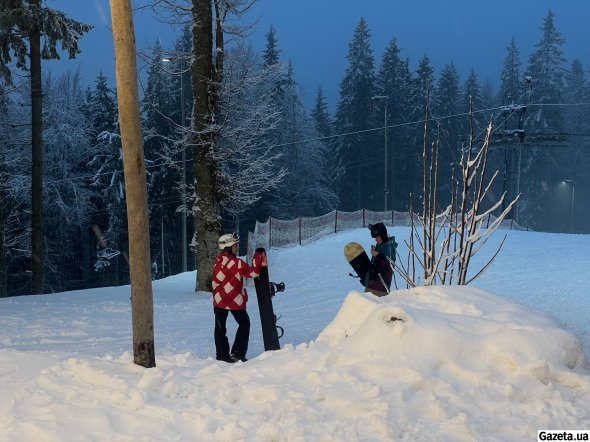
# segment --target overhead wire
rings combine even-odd
[[[372,128],[363,129],[336,134],[283,143],[261,146],[261,149],[272,149],[316,141],[320,141],[360,134],[379,131],[386,129],[409,126],[423,123],[427,120],[423,118],[422,119]],[[90,179],[102,176],[109,176],[118,173],[124,173],[119,169],[98,174],[86,175],[81,175],[77,177],[57,179],[58,180],[48,180],[43,183],[47,184],[54,184],[71,181],[71,182]],[[590,106],[590,103],[531,103],[527,106]],[[178,165],[182,164],[182,160],[168,160],[158,163],[146,164],[146,169],[150,169],[168,165]],[[468,116],[470,112],[465,112],[430,118],[429,121],[436,121],[464,116]],[[472,111],[473,114],[495,111],[506,108],[506,106],[497,106],[490,108]],[[515,112],[514,109],[511,113],[501,124],[503,124]],[[188,157],[184,162],[189,163],[193,160]],[[20,178],[28,177],[28,175],[17,176]],[[498,124],[496,128],[501,127]]]

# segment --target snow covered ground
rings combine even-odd
[[[246,441],[535,440],[539,429],[590,430],[590,372],[585,354],[590,354],[590,297],[588,279],[590,236],[511,232],[495,263],[473,287],[442,287],[401,290],[381,299],[354,291],[362,286],[348,275],[350,270],[342,255],[342,246],[353,239],[368,248],[371,243],[368,230],[360,229],[326,237],[310,245],[269,251],[271,280],[286,282],[287,290],[275,297],[275,310],[285,331],[280,351],[264,353],[254,290],[251,286],[249,310],[252,321],[249,361],[232,365],[214,361],[213,318],[210,294],[193,293],[195,274],[189,273],[154,282],[154,301],[157,368],[147,369],[132,364],[129,287],[106,288],[41,296],[25,296],[0,300],[0,441],[52,441],[75,440],[102,441]],[[409,229],[393,227],[402,256]],[[485,251],[489,255],[505,232],[499,232]],[[236,329],[229,318],[230,334]]]

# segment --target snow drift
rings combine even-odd
[[[468,287],[434,287],[400,291],[383,298],[351,291],[333,321],[312,342],[261,354],[248,362],[231,365],[186,354],[160,356],[157,368],[146,369],[131,364],[131,355],[72,358],[62,354],[0,350],[0,366],[17,365],[0,376],[0,387],[11,393],[0,401],[0,441],[61,440],[73,435],[80,440],[206,440],[217,441],[252,440],[270,441],[417,440],[508,440],[534,438],[538,429],[590,428],[590,380],[587,361],[576,337],[560,328],[550,316],[533,311],[513,301]]]
[[[215,361],[211,294],[194,294],[194,271],[153,282],[157,368],[147,369],[132,364],[129,286],[0,299],[0,442],[84,440],[99,441],[367,441],[406,440],[410,441],[534,440],[539,429],[590,429],[590,375],[580,342],[588,355],[589,345],[587,264],[590,235],[565,235],[511,231],[500,255],[474,287],[434,287],[395,292],[383,299],[356,292],[358,281],[347,276],[351,269],[341,253],[346,242],[359,241],[367,250],[372,241],[365,228],[328,236],[308,245],[269,251],[270,277],[286,284],[288,290],[274,298],[275,309],[285,330],[281,351],[264,353],[256,302],[248,304],[252,325],[248,362],[231,365]],[[405,257],[404,239],[410,234],[406,227],[391,228]],[[553,255],[548,271],[547,250]],[[500,235],[490,240],[498,245]]]

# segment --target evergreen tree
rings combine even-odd
[[[555,27],[553,13],[550,9],[543,21],[542,36],[530,57],[526,73],[532,87],[530,95],[530,103],[527,107],[527,116],[524,127],[527,136],[549,137],[564,130],[563,107],[545,104],[563,103],[563,83],[566,72],[562,47],[565,41]],[[545,229],[552,224],[552,207],[554,187],[547,184],[560,180],[560,152],[554,148],[547,147],[542,141],[540,148],[521,150],[520,190],[523,196],[519,204],[519,221],[536,229]]]
[[[284,151],[285,166],[287,171],[287,176],[279,188],[275,211],[288,219],[295,218],[299,216],[312,216],[325,213],[335,208],[336,195],[330,189],[323,169],[327,162],[325,146],[316,138],[320,137],[314,127],[313,121],[308,117],[301,100],[297,84],[294,78],[293,64],[289,61],[284,87],[284,102],[282,106],[283,117],[281,125],[286,131],[285,136],[282,140],[285,144]]]
[[[406,198],[407,202],[403,207],[409,207],[411,193],[412,197],[411,203],[415,208],[419,198],[423,191],[423,163],[422,159],[424,143],[424,128],[427,105],[429,110],[428,116],[427,141],[429,145],[436,139],[436,122],[432,121],[435,73],[428,56],[424,55],[420,60],[417,68],[410,77],[408,100],[409,104],[407,120],[416,124],[407,125],[408,134],[406,143],[407,151],[404,157],[406,169],[404,174],[407,181],[406,192],[401,196]],[[409,61],[405,64],[409,66]]]
[[[590,97],[589,92],[588,83],[586,79],[584,67],[582,63],[579,59],[574,59],[568,72],[565,79],[565,90],[564,97],[567,104],[577,104],[588,103]],[[575,133],[587,133],[590,129],[590,112],[587,106],[582,105],[580,106],[572,106],[568,107],[565,113],[566,121],[566,128],[568,132]]]
[[[262,55],[260,71],[269,83],[271,88],[269,93],[270,101],[265,103],[278,113],[278,118],[269,129],[257,134],[258,138],[258,144],[278,153],[282,158],[275,162],[274,153],[269,154],[273,159],[272,164],[267,166],[273,175],[280,176],[284,175],[286,159],[283,151],[286,137],[290,134],[290,129],[285,121],[284,102],[284,88],[286,72],[280,58],[280,51],[275,29],[272,25],[266,35],[266,45]],[[271,192],[266,191],[257,204],[249,207],[243,216],[244,222],[242,226],[246,225],[253,229],[256,220],[265,221],[269,216],[284,217],[278,210],[281,203],[279,192],[275,190]],[[271,146],[280,146],[275,148]]]
[[[344,165],[344,171],[340,188],[340,208],[347,211],[360,209],[364,207],[376,210],[383,207],[383,148],[375,147],[384,144],[377,142],[377,133],[365,131],[378,125],[376,117],[377,103],[372,98],[375,94],[375,73],[373,52],[370,43],[370,34],[366,20],[362,17],[354,32],[347,56],[348,67],[340,84],[340,98],[336,113],[336,131],[342,135],[340,156]]]
[[[78,42],[82,35],[91,30],[90,26],[68,18],[62,13],[53,9],[42,7],[42,0],[14,0],[0,3],[0,72],[0,76],[10,83],[11,73],[8,67],[11,62],[11,50],[15,56],[17,68],[27,70],[26,59],[30,60],[31,106],[31,145],[32,149],[31,222],[32,278],[32,294],[44,293],[44,262],[45,258],[44,243],[43,214],[42,210],[43,202],[43,124],[41,59],[60,59],[56,46],[60,42],[63,50],[68,52],[70,58],[74,58],[79,51]]]
[[[271,25],[269,30],[266,35],[266,45],[262,55],[263,65],[264,68],[275,68],[281,66],[280,54],[281,52],[278,46],[278,41],[275,28]],[[286,78],[286,72],[284,72],[282,76],[278,76],[275,81],[273,95],[276,104],[280,106],[283,99],[284,90]]]
[[[118,124],[117,119],[117,112],[114,91],[108,85],[108,80],[101,69],[95,81],[95,90],[87,90],[87,100],[85,108],[85,115],[91,120],[92,135],[93,140],[95,143],[103,132],[114,133],[115,128]]]
[[[266,45],[265,49],[263,53],[263,61],[265,66],[271,66],[280,63],[280,50],[278,47],[278,41],[276,37],[276,32],[275,27],[271,25],[269,30],[266,36]]]
[[[333,133],[333,127],[328,108],[328,105],[322,88],[318,86],[314,107],[312,110],[311,115],[314,121],[314,126],[316,130],[321,137],[331,137]]]
[[[101,285],[116,285],[128,282],[128,271],[127,262],[115,252],[124,252],[127,248],[127,225],[125,215],[125,194],[122,151],[115,94],[109,86],[107,77],[101,72],[97,76],[94,89],[90,93],[85,108],[91,126],[90,141],[95,154],[88,163],[88,170],[91,176],[90,185],[100,195],[94,199],[96,211],[90,219],[96,238],[91,242],[96,247],[94,269],[99,272]]]
[[[178,191],[180,178],[178,161],[174,146],[175,123],[170,117],[175,107],[176,98],[171,95],[171,77],[163,67],[167,62],[160,43],[156,42],[153,47],[144,98],[142,102],[145,158],[148,175],[148,208],[150,216],[151,245],[153,261],[152,266],[159,277],[170,274],[178,272],[180,253],[175,253],[183,247],[178,241],[178,219],[175,209],[183,204]]]
[[[461,157],[460,144],[466,144],[467,136],[463,132],[465,126],[467,106],[462,99],[459,74],[454,64],[450,63],[443,67],[434,96],[433,111],[436,118],[435,124],[439,125],[439,147],[438,158],[439,190],[442,194],[442,201],[450,201],[451,171],[454,165],[458,165]]]
[[[425,54],[420,60],[413,77],[412,88],[413,109],[414,117],[421,119],[424,118],[424,109],[427,102],[426,100],[428,96],[430,100],[428,103],[432,111],[433,92],[434,92],[435,69],[432,67],[430,58]]]
[[[339,139],[334,136],[334,126],[328,108],[325,95],[321,87],[318,87],[314,108],[311,113],[311,117],[317,134],[322,138],[321,142],[327,158],[325,169],[323,173],[329,185],[337,195],[342,171],[342,163],[341,159],[338,155],[339,147]]]
[[[498,98],[498,105],[505,106],[512,104],[523,104],[523,80],[521,76],[521,69],[520,52],[514,37],[511,40],[506,49],[507,53],[503,65],[503,69],[501,75],[501,83]]]
[[[192,219],[189,215],[190,195],[190,187],[186,184],[194,182],[193,168],[189,167],[192,162],[192,150],[188,148],[189,130],[193,100],[191,81],[190,63],[192,38],[190,25],[186,24],[182,29],[180,36],[175,41],[173,51],[166,52],[163,65],[168,83],[166,87],[170,100],[169,113],[165,116],[169,118],[168,125],[172,133],[166,139],[166,145],[169,149],[168,155],[170,159],[176,159],[175,163],[171,164],[167,160],[171,180],[174,174],[178,177],[178,183],[170,183],[170,188],[175,187],[181,190],[178,199],[170,194],[170,200],[164,203],[169,204],[168,212],[176,208],[176,220],[165,226],[167,231],[164,235],[167,241],[161,242],[156,249],[159,253],[163,249],[162,244],[167,245],[170,253],[160,254],[160,259],[154,260],[155,265],[160,262],[166,257],[172,261],[167,265],[162,265],[163,270],[175,271],[175,261],[180,258],[181,270],[188,271],[188,255],[187,251],[189,230],[192,226]],[[180,225],[180,236],[171,233],[175,231],[176,225]],[[180,172],[175,174],[175,168]],[[152,222],[157,221],[152,216]]]
[[[453,62],[443,67],[434,95],[433,112],[443,128],[448,134],[450,142],[458,136],[459,120],[456,114],[465,112],[468,109],[462,99],[460,84],[460,76]]]
[[[477,73],[472,68],[463,86],[462,91],[462,100],[459,110],[464,109],[465,113],[468,109],[469,104],[471,101],[474,110],[473,121],[475,134],[479,134],[485,131],[488,122],[487,113],[482,112],[485,108],[482,93],[482,88]],[[461,118],[462,123],[460,132],[460,136],[463,140],[469,133],[469,123],[466,117]]]
[[[505,130],[513,130],[518,128],[518,120],[521,116],[515,114],[510,106],[518,106],[526,104],[527,95],[525,95],[525,83],[521,73],[521,68],[520,51],[514,37],[512,37],[506,48],[506,56],[504,60],[501,76],[501,82],[497,99],[497,103],[501,108],[499,112],[495,112],[498,117],[494,122],[497,126],[494,129],[494,133],[500,133]],[[517,164],[516,148],[508,146],[504,146],[499,149],[492,150],[490,158],[493,169],[503,170],[503,188],[507,193],[507,198],[510,200],[516,196]],[[502,206],[499,210],[503,210]]]
[[[148,71],[148,78],[144,98],[142,104],[142,111],[145,117],[145,125],[153,131],[149,136],[164,137],[168,137],[172,131],[169,116],[173,108],[172,104],[173,100],[170,93],[170,79],[168,74],[164,68],[165,59],[163,53],[163,49],[159,41],[155,41],[150,58],[151,62]]]
[[[335,209],[338,203],[338,198],[336,193],[332,188],[329,181],[330,175],[325,172],[334,166],[331,163],[333,159],[325,144],[318,140],[319,134],[315,129],[312,118],[304,112],[298,117],[302,119],[301,129],[303,142],[297,145],[298,153],[298,162],[295,170],[291,177],[291,181],[297,191],[295,197],[298,208],[297,212],[299,216],[317,216],[325,214]]]
[[[293,95],[288,95],[286,91],[288,71],[280,60],[280,51],[275,29],[272,25],[266,35],[266,45],[262,55],[262,69],[275,69],[275,74],[272,79],[272,95],[273,104],[280,114],[280,118],[273,130],[269,131],[262,136],[262,143],[278,146],[277,150],[282,158],[274,166],[274,173],[279,174],[284,170],[288,175],[293,169],[293,147],[291,143],[298,137],[296,123],[292,117],[293,107],[298,104],[293,102]],[[276,191],[267,194],[260,207],[254,210],[259,219],[265,219],[269,216],[287,219],[295,210],[294,203],[286,198],[282,193],[286,188],[283,182]]]
[[[300,90],[295,80],[293,64],[289,61],[285,70],[279,58],[280,53],[275,30],[272,26],[267,36],[267,44],[263,56],[262,70],[272,74],[271,106],[277,109],[280,115],[280,119],[272,130],[265,131],[261,136],[260,143],[270,147],[275,146],[281,157],[279,161],[273,161],[271,166],[274,174],[280,176],[286,173],[282,182],[259,203],[253,208],[249,216],[264,219],[269,216],[286,219],[304,215],[309,216],[331,210],[335,205],[335,195],[330,186],[330,178],[338,178],[334,174],[318,169],[326,164],[325,157],[328,153],[327,145],[317,140],[319,136],[314,127],[314,120],[309,117],[302,104]],[[324,130],[329,127],[329,122],[324,124]]]
[[[423,120],[426,115],[426,106],[428,105],[430,112],[429,119],[432,118],[433,106],[433,100],[435,88],[434,83],[435,78],[434,74],[435,70],[431,65],[431,59],[425,54],[419,62],[418,66],[412,78],[410,99],[411,121],[416,121],[417,123],[413,131],[414,135],[413,143],[418,146],[421,153],[423,142],[423,129],[424,125]],[[432,128],[433,124],[431,120],[429,123],[429,140],[432,141],[431,135],[436,133],[436,128]]]
[[[172,75],[168,75],[169,87],[173,92],[172,97],[173,102],[170,111],[170,116],[176,124],[182,127],[186,127],[189,123],[191,113],[193,96],[192,97],[191,81],[189,65],[191,46],[191,30],[189,24],[183,27],[181,35],[176,39],[171,57],[168,57],[171,68],[169,71]],[[182,110],[183,104],[185,121],[182,123]]]
[[[495,89],[494,83],[488,78],[486,78],[483,83],[482,88],[481,97],[482,95],[482,105],[483,109],[491,109],[495,107],[497,103],[497,93]],[[486,121],[489,121],[492,115],[491,111],[490,113],[486,114]]]
[[[586,78],[584,66],[579,59],[574,59],[566,76],[566,84],[564,98],[570,106],[566,107],[565,115],[567,132],[571,134],[569,147],[562,155],[560,176],[562,180],[572,180],[575,187],[575,200],[580,201],[587,201],[589,197],[590,179],[588,172],[590,168],[590,151],[588,144],[590,129],[590,108],[587,104],[590,100],[590,85]],[[590,207],[586,204],[576,204],[574,208],[574,231],[587,233],[589,229],[582,221],[590,218]],[[571,219],[561,216],[556,219],[562,220],[561,230],[569,232],[571,228]],[[570,198],[563,198],[565,191],[572,191],[571,187],[566,188],[563,183],[559,186],[560,196],[559,202],[570,202]],[[569,213],[572,207],[561,205],[561,213]]]
[[[554,13],[550,9],[543,22],[541,40],[535,45],[535,49],[530,57],[526,75],[532,78],[531,102],[535,104],[558,103],[562,100],[563,81],[566,73],[564,65],[565,61],[562,48],[565,40],[554,26]],[[536,106],[530,111],[529,127],[534,132],[548,133],[562,130],[564,126],[563,116],[559,107],[553,106]]]
[[[378,95],[387,97],[388,117],[387,121],[388,131],[388,184],[389,196],[388,209],[395,208],[400,210],[407,205],[408,196],[412,188],[411,183],[413,173],[410,168],[414,156],[411,142],[411,134],[406,125],[400,127],[400,123],[405,123],[410,111],[410,98],[408,91],[411,85],[411,77],[408,66],[410,62],[400,58],[400,52],[395,37],[390,42],[384,53],[377,76],[376,88]]]

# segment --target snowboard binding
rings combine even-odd
[[[279,283],[269,282],[271,299],[272,298],[276,295],[274,294],[282,292],[285,290],[285,285],[283,282]],[[274,320],[275,326],[277,330],[277,336],[279,340],[284,334],[284,328],[278,325],[277,324],[278,320],[280,319],[282,315],[281,314],[278,318],[275,314],[274,316]]]
[[[275,296],[276,293],[283,292],[285,289],[285,285],[283,282],[279,283],[270,282],[269,284],[270,286],[270,290],[271,298]]]
[[[277,336],[280,340],[284,334],[284,328],[278,325],[277,324],[278,320],[283,316],[281,315],[277,318],[276,314],[274,317],[275,321],[275,326],[277,330]]]

